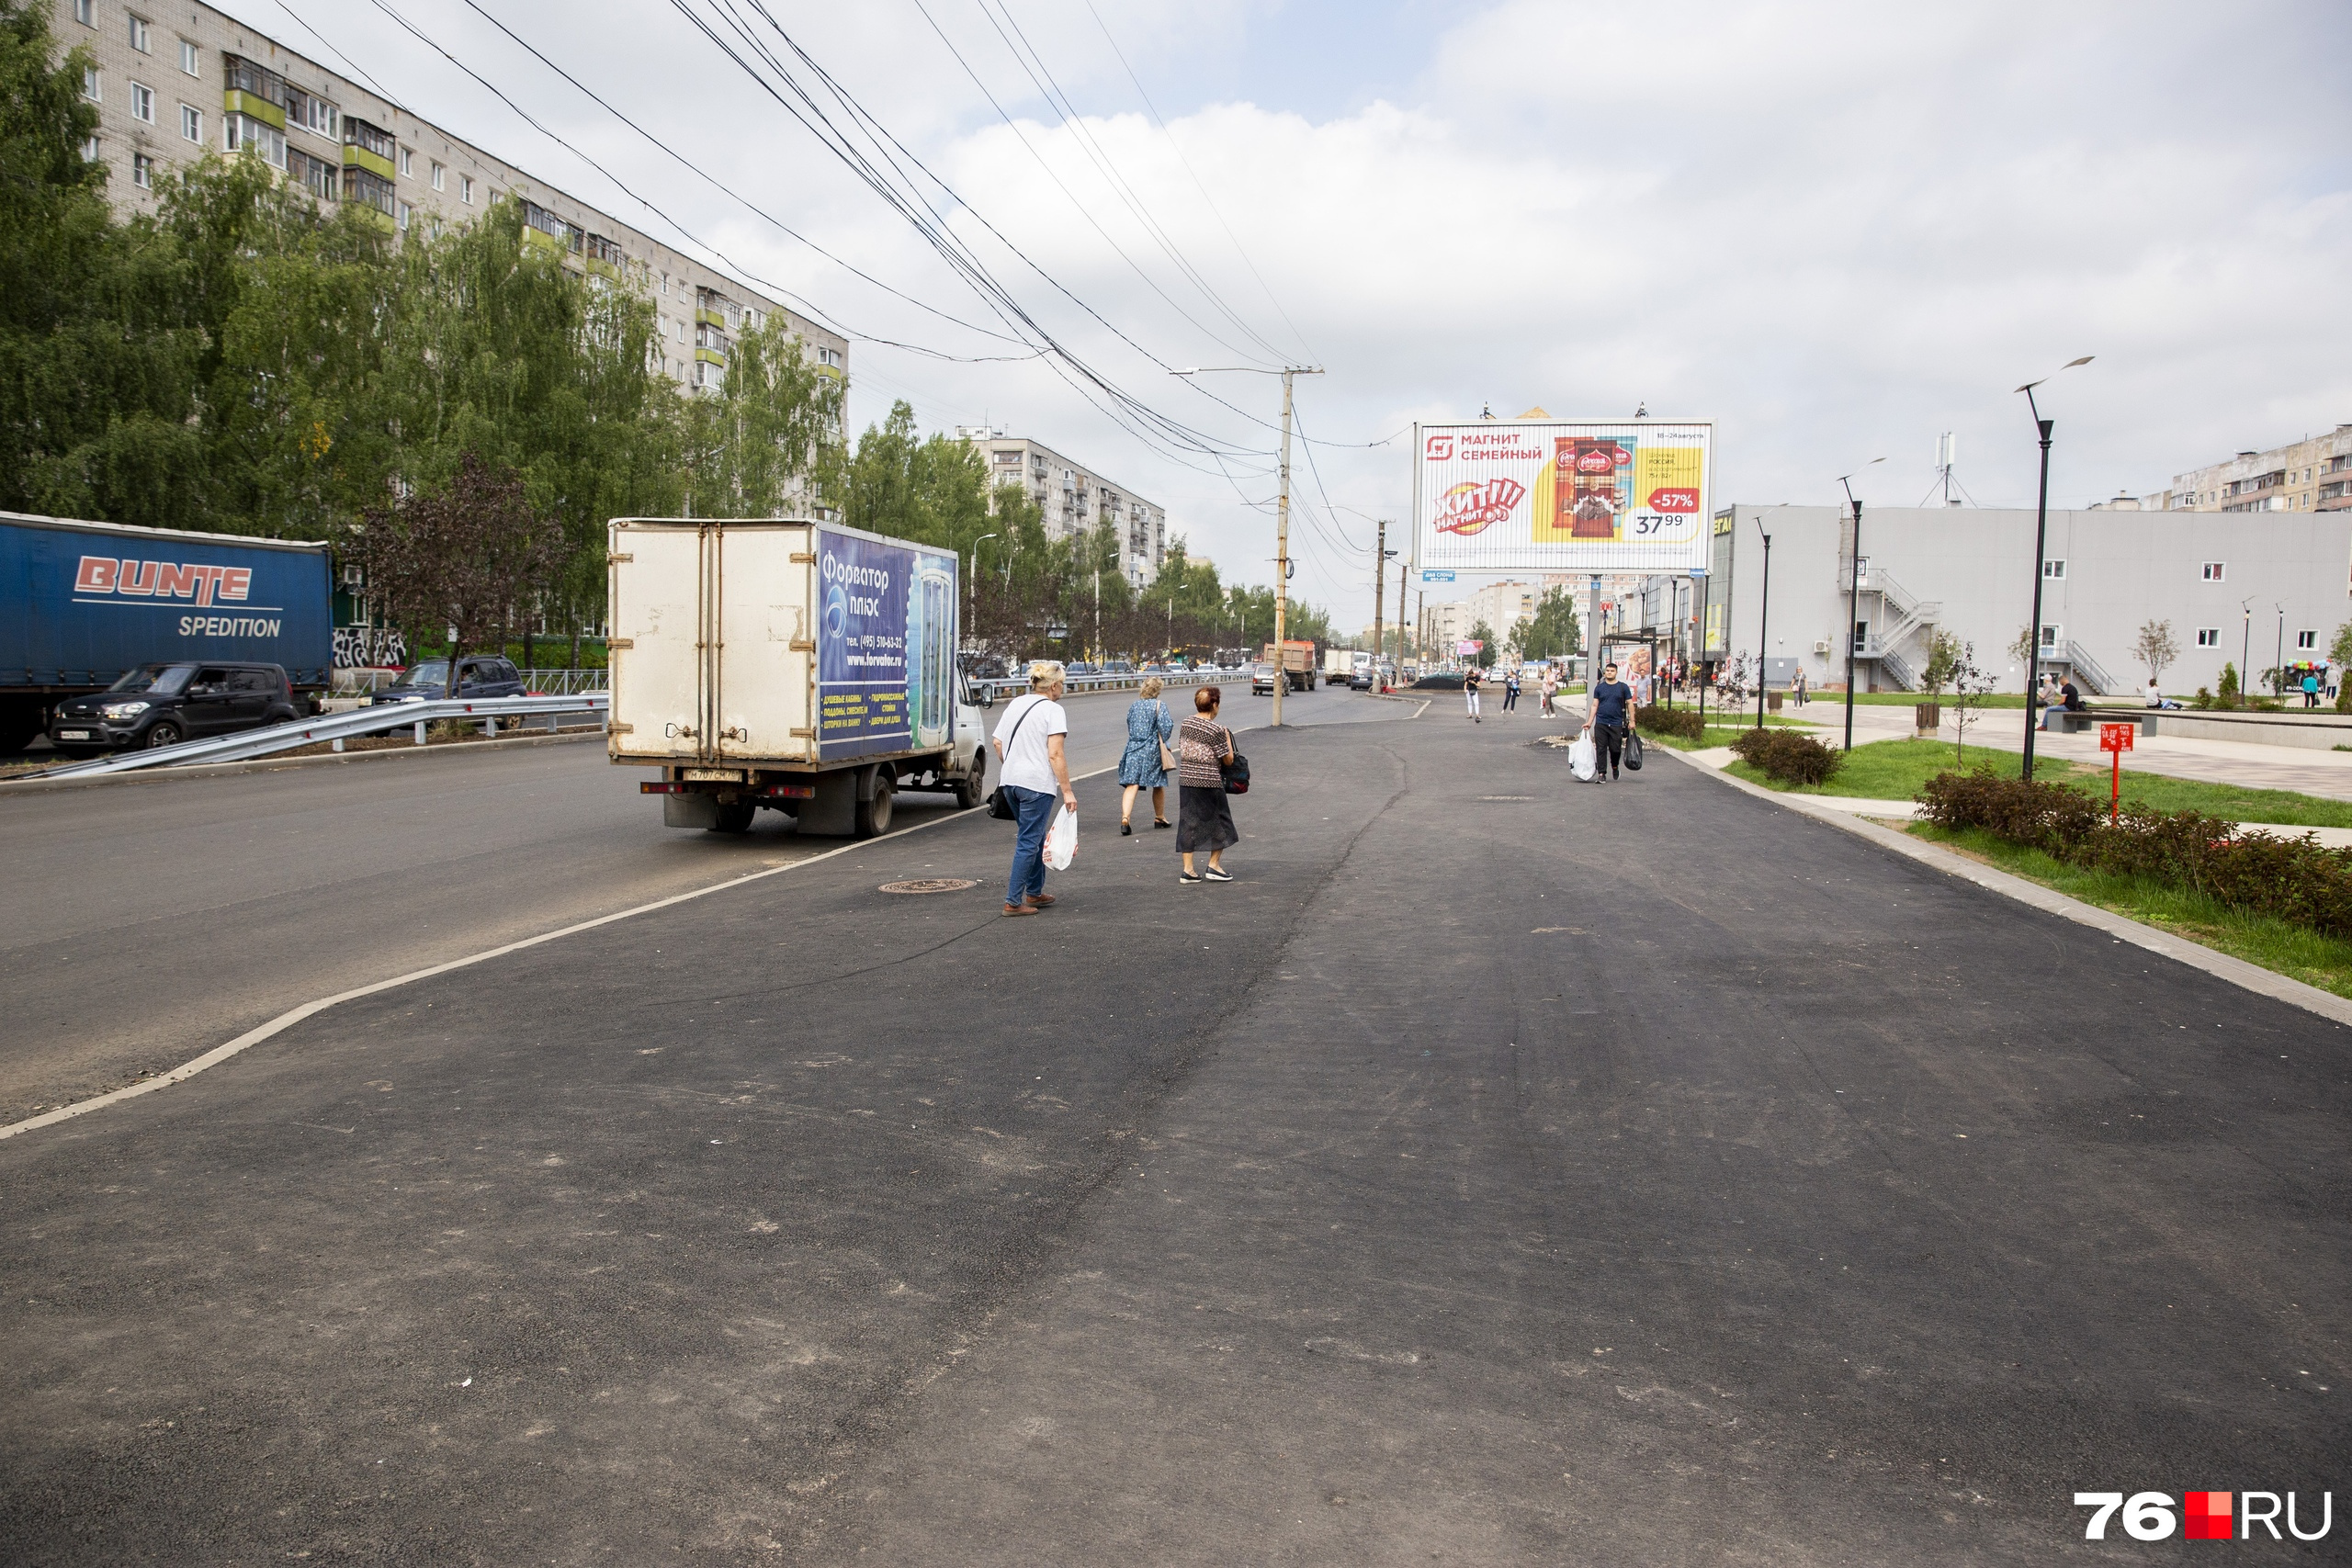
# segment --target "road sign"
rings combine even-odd
[[[1453,582],[1456,581],[1456,572],[1450,570],[1424,570],[1421,574],[1421,580],[1424,583],[1438,582]]]
[[[2136,727],[2129,722],[2118,723],[2108,722],[2100,725],[2099,748],[2112,755],[2110,820],[2115,821],[2120,815],[2120,773],[2121,753],[2133,749]]]

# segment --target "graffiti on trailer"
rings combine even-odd
[[[336,669],[394,668],[404,667],[407,661],[404,639],[396,628],[353,626],[335,628],[334,635],[334,662]]]

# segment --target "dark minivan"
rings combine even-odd
[[[86,755],[138,748],[158,748],[294,720],[300,717],[285,669],[276,664],[216,661],[186,661],[145,665],[126,672],[103,693],[63,702],[57,705],[48,732],[51,742],[62,753]]]
[[[425,659],[402,672],[393,683],[372,695],[370,706],[424,700],[438,700],[450,695],[463,699],[496,698],[527,694],[518,669],[505,658],[485,655],[461,657],[455,693],[447,691],[448,667],[447,659]]]

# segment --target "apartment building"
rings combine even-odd
[[[1131,583],[1139,589],[1156,576],[1165,556],[1167,528],[1165,510],[1032,440],[1010,437],[991,428],[959,426],[956,436],[977,448],[989,470],[991,492],[1006,484],[1020,485],[1043,510],[1047,536],[1060,539],[1109,523],[1120,538],[1123,567]]]
[[[658,305],[662,372],[684,386],[708,390],[722,384],[733,343],[773,319],[782,319],[820,365],[845,376],[847,342],[752,289],[455,136],[210,6],[187,0],[126,5],[123,0],[54,0],[54,30],[65,49],[84,48],[94,60],[83,72],[83,94],[101,117],[85,155],[108,165],[108,195],[119,211],[153,213],[167,170],[207,153],[252,152],[321,202],[341,202],[396,235],[470,222],[502,199],[518,203],[527,240],[559,254],[566,265],[600,284],[640,286]]]
[[[2344,423],[2329,433],[2262,452],[2242,451],[2226,460],[2176,476],[2171,488],[2144,497],[2120,496],[2099,506],[2103,510],[2194,510],[2235,513],[2352,510],[2352,423]]]

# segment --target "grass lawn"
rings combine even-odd
[[[1849,797],[1905,801],[1913,799],[1929,778],[1958,766],[1972,768],[1986,764],[2013,774],[2022,763],[2020,754],[1990,748],[1969,747],[1962,759],[1955,746],[1937,740],[1907,739],[1872,742],[1857,747],[1825,784],[1806,791],[1769,778],[1749,764],[1736,761],[1726,770],[1736,776],[1777,791],[1819,794]],[[2038,757],[2036,778],[2063,783],[2077,765],[2060,759]]]
[[[2087,871],[2061,863],[2042,852],[2010,844],[1980,829],[1956,832],[1917,822],[1908,830],[1916,836],[1951,846],[1984,862],[2081,900],[2158,928],[2340,996],[2352,997],[2352,944],[2271,917],[2245,915],[2227,908],[2202,896],[2145,878]]]
[[[2352,827],[2352,803],[2287,791],[2233,786],[2126,771],[2122,776],[2121,794],[2125,805],[2137,803],[2165,811],[2191,809],[2235,821],[2299,827]],[[2078,766],[2077,777],[2067,781],[2104,803],[2109,798],[2110,773],[2105,769]]]
[[[1749,722],[1734,727],[1718,727],[1711,722],[1704,732],[1704,739],[1691,739],[1645,728],[1640,732],[1645,745],[1659,745],[1685,751],[1727,747],[1738,737],[1753,728],[1751,716]],[[1770,719],[1770,728],[1787,727],[1789,722],[1775,716]]]

